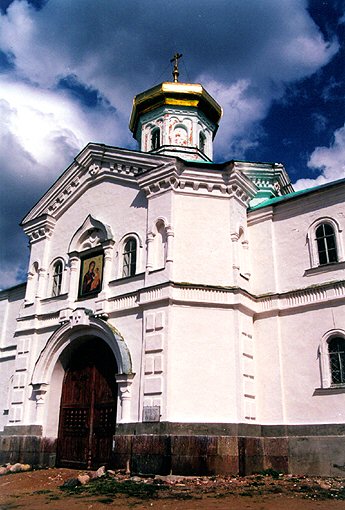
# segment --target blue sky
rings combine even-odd
[[[180,81],[201,82],[223,107],[224,113],[215,142],[215,162],[232,159],[283,162],[297,189],[345,177],[345,110],[344,101],[345,79],[345,0],[96,0],[0,0],[0,166],[2,175],[0,235],[2,239],[0,289],[24,280],[28,255],[27,241],[18,224],[26,213],[89,141],[136,149],[136,144],[127,128],[133,95],[171,77],[170,57],[177,51],[182,53]]]

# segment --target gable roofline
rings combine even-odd
[[[96,177],[104,160],[112,161],[118,159],[119,166],[126,167],[124,171],[114,171],[114,176],[117,175],[119,179],[136,182],[136,174],[145,174],[155,168],[168,166],[174,162],[191,168],[208,169],[224,171],[237,167],[241,170],[243,165],[250,167],[258,167],[266,171],[282,165],[271,163],[244,162],[231,160],[220,163],[187,161],[177,156],[162,155],[92,142],[89,142],[77,155],[72,162],[66,169],[54,182],[23,218],[19,225],[23,227],[36,218],[45,215],[51,219],[60,214],[70,200],[69,196],[73,194],[77,196],[86,181],[90,181],[90,176]],[[134,171],[127,171],[128,167]]]
[[[298,198],[317,192],[327,190],[330,188],[335,187],[342,184],[345,184],[345,178],[334,181],[313,187],[297,191],[280,196],[271,198],[249,208],[247,212],[255,211],[267,207],[278,205],[283,202],[284,202]]]
[[[39,200],[34,205],[24,217],[20,223],[22,227],[32,219],[44,213],[38,211],[42,209],[47,202],[49,197],[59,193],[59,189],[63,186],[73,185],[71,178],[73,170],[81,169],[85,173],[92,163],[96,160],[102,162],[107,156],[106,152],[115,154],[123,163],[132,166],[144,167],[143,173],[153,167],[163,165],[175,159],[169,156],[163,156],[139,151],[131,149],[126,149],[94,142],[89,142],[77,155],[72,162],[57,178]],[[95,174],[98,172],[96,168]]]

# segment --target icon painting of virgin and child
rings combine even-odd
[[[82,296],[86,294],[93,293],[97,292],[101,290],[101,285],[102,257],[96,257],[91,259],[85,260],[83,264],[83,269],[87,268],[86,273],[83,272],[83,276],[81,288],[81,294]],[[96,259],[100,259],[99,261]]]

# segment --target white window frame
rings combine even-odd
[[[122,278],[128,277],[132,277],[136,275],[137,269],[137,257],[138,245],[137,240],[134,236],[129,236],[123,244],[122,257]],[[134,244],[134,249],[130,249],[126,250],[127,244],[134,241],[135,245]],[[125,274],[125,268],[127,268],[127,274]],[[134,271],[132,274],[132,267],[134,267]]]
[[[325,389],[328,388],[328,389],[345,388],[345,382],[340,384],[332,384],[332,374],[330,360],[329,346],[329,342],[334,338],[341,338],[345,340],[345,331],[340,329],[333,329],[324,334],[321,341],[319,348],[319,352],[321,375],[321,387]]]
[[[63,260],[59,259],[58,259],[53,263],[52,270],[52,278],[51,295],[52,297],[56,297],[62,294],[63,275],[64,271],[64,265]],[[56,272],[57,266],[61,266],[61,270],[58,274],[57,270]],[[58,292],[54,294],[54,291],[57,286]],[[57,283],[56,285],[56,280],[60,280]]]
[[[118,246],[118,262],[117,277],[118,279],[125,278],[129,278],[133,277],[143,271],[142,266],[142,259],[143,243],[141,237],[135,232],[127,232],[120,240]],[[136,242],[136,269],[134,275],[123,276],[124,260],[124,249],[127,242],[130,238],[134,238]]]
[[[326,267],[329,265],[333,265],[343,261],[343,248],[341,234],[342,230],[339,225],[337,221],[332,218],[328,217],[322,217],[314,221],[310,226],[308,230],[307,239],[309,249],[310,265],[313,268],[321,267]],[[329,224],[333,229],[335,237],[335,241],[337,253],[337,262],[331,262],[328,264],[320,264],[319,259],[319,254],[318,247],[316,239],[316,229],[323,224]]]
[[[65,259],[61,257],[56,258],[50,263],[48,277],[47,279],[46,296],[51,298],[60,296],[66,292],[66,277],[67,265]],[[60,293],[54,295],[53,291],[54,289],[54,284],[55,268],[58,263],[62,264],[61,280]]]

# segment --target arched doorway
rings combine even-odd
[[[97,468],[101,465],[108,465],[111,459],[113,434],[115,430],[116,417],[117,387],[115,379],[117,372],[117,365],[112,351],[105,342],[97,338],[92,338],[83,342],[68,355],[61,396],[57,451],[57,465],[66,467],[87,468]]]

